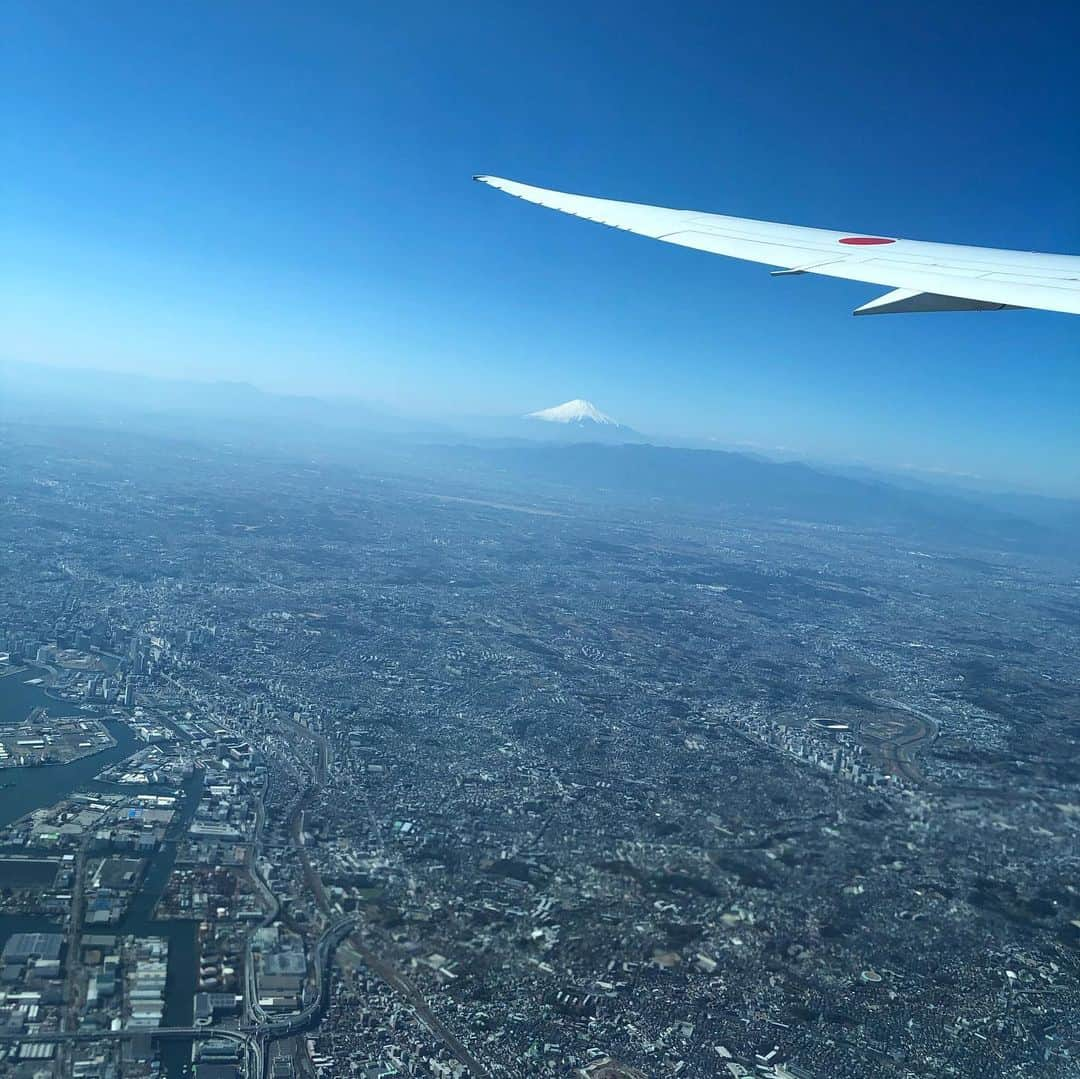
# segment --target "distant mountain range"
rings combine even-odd
[[[270,423],[276,439],[288,428],[293,436],[322,433],[338,442],[343,435],[359,440],[388,438],[424,442],[452,439],[511,442],[645,442],[645,436],[607,415],[590,402],[578,399],[520,416],[468,416],[436,421],[396,415],[357,399],[275,394],[243,382],[208,382],[0,361],[0,420],[32,421],[39,420],[95,422],[140,429],[149,423],[157,433],[204,435],[214,431],[235,436],[260,436]]]
[[[450,455],[475,474],[496,473],[510,482],[536,486],[594,501],[667,503],[674,508],[703,508],[724,513],[889,531],[909,537],[962,545],[1061,555],[1076,560],[1080,555],[1074,532],[1054,522],[1022,513],[1017,501],[996,503],[929,489],[916,490],[869,479],[855,479],[798,463],[779,463],[734,452],[636,444],[613,446],[581,443],[562,446],[454,446]],[[1068,521],[1077,504],[1062,500],[1041,500],[1061,505],[1060,521]]]
[[[1080,501],[931,486],[892,477],[796,463],[781,463],[749,453],[658,445],[581,398],[514,417],[427,422],[388,415],[360,401],[270,394],[243,383],[203,383],[0,362],[0,422],[63,424],[127,430],[133,434],[227,444],[280,455],[309,454],[399,474],[439,476],[472,484],[558,492],[594,500],[663,502],[854,527],[887,528],[915,536],[1017,549],[1051,551],[1075,562],[1080,556]]]
[[[205,433],[210,429],[242,434],[248,429],[265,430],[266,424],[295,425],[295,429],[325,429],[348,432],[359,437],[423,433],[447,437],[450,427],[396,416],[357,399],[274,394],[242,381],[203,382],[124,373],[53,367],[0,361],[0,420],[74,420],[111,423],[118,426],[143,427],[149,420],[160,433]]]

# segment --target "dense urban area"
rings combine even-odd
[[[854,524],[840,525],[667,501],[594,498],[448,466],[440,476],[147,436],[9,425],[0,436],[0,1070],[17,1077],[471,1077],[1070,1078],[1080,1073],[1080,562]]]

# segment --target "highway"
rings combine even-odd
[[[0,1033],[0,1042],[64,1044],[117,1040],[145,1035],[159,1039],[176,1039],[199,1040],[223,1039],[236,1041],[241,1044],[248,1060],[246,1072],[249,1079],[261,1079],[264,1068],[264,1050],[259,1038],[232,1029],[204,1026],[200,1027],[167,1027],[151,1028],[141,1027],[102,1031],[66,1031],[15,1034],[6,1032]]]
[[[64,1031],[25,1033],[0,1032],[0,1042],[42,1043],[81,1042],[121,1039],[147,1035],[153,1038],[171,1038],[204,1039],[221,1038],[237,1041],[246,1046],[252,1041],[251,1035],[227,1028],[209,1027],[162,1027],[156,1028],[137,1027],[118,1030],[90,1031]]]

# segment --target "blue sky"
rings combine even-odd
[[[771,280],[765,268],[668,247],[540,210],[469,182],[480,171],[591,194],[844,229],[1023,249],[1080,252],[1078,5],[794,3],[724,4],[41,4],[12,0],[5,27],[4,243],[0,348],[9,359],[253,382],[268,389],[353,395],[423,414],[518,413],[582,395],[640,430],[708,436],[832,458],[966,473],[1080,495],[1080,318],[1037,312],[851,319],[850,310],[876,293],[874,287],[809,277]]]

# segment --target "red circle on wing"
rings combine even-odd
[[[856,236],[839,238],[839,243],[849,245],[880,245],[895,243],[895,239],[876,237]]]

